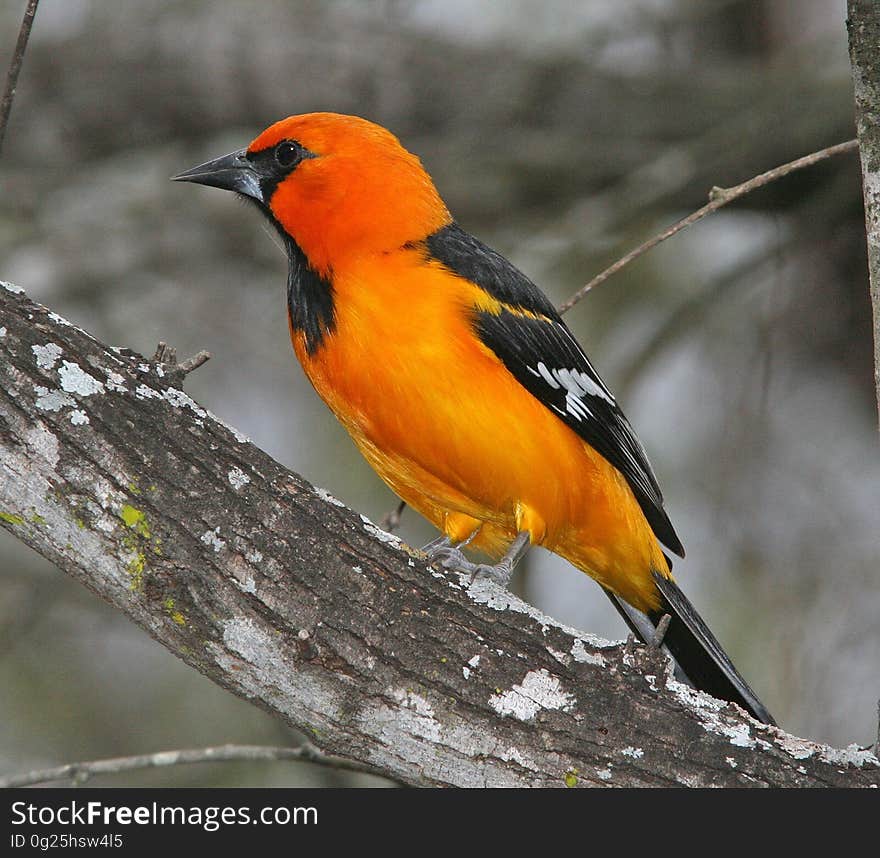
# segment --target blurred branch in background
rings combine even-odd
[[[205,748],[171,750],[148,754],[76,763],[0,778],[0,789],[44,784],[59,781],[71,781],[73,786],[80,786],[91,778],[98,775],[119,774],[139,770],[172,766],[222,762],[245,761],[252,762],[285,761],[307,762],[339,770],[376,775],[375,770],[347,759],[325,755],[311,743],[305,742],[297,747],[275,747],[226,744],[222,746]]]
[[[714,185],[710,193],[710,202],[677,222],[632,250],[598,274],[562,304],[559,308],[559,313],[565,313],[586,296],[589,292],[639,257],[682,230],[737,199],[776,180],[784,177],[797,170],[811,166],[827,158],[847,152],[855,151],[858,147],[858,140],[850,140],[815,152],[767,171],[731,188],[722,188]]]
[[[880,411],[880,120],[880,24],[880,5],[874,0],[848,0],[848,25],[850,52],[853,72],[856,118],[861,154],[870,286],[874,323],[874,372],[878,407]]]
[[[806,199],[798,208],[798,219],[802,226],[797,232],[778,234],[771,240],[715,275],[711,284],[689,296],[677,306],[671,306],[652,331],[647,332],[620,369],[620,385],[623,390],[630,390],[648,370],[652,363],[662,359],[664,353],[675,350],[687,336],[706,328],[709,315],[730,312],[730,299],[748,300],[756,286],[770,283],[780,264],[780,260],[804,256],[809,248],[835,243],[828,233],[826,216],[834,216],[834,203],[839,197],[839,189],[832,187]],[[857,148],[856,140],[845,144],[848,150]],[[773,290],[772,282],[767,288]]]
[[[0,151],[2,151],[3,143],[15,93],[17,83],[34,18],[40,0],[28,0],[28,2],[11,61],[8,70],[5,89],[0,107]]]

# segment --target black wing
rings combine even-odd
[[[426,245],[429,255],[454,273],[474,283],[504,305],[499,314],[474,309],[474,328],[482,342],[492,350],[521,384],[625,476],[657,538],[674,553],[684,557],[683,547],[663,507],[662,494],[642,446],[616,401],[547,297],[523,274],[502,256],[475,239],[454,223],[427,237]]]

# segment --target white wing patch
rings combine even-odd
[[[555,389],[559,389],[560,385],[554,376],[554,374],[549,371],[543,362],[539,362],[537,366],[538,373],[549,385]]]
[[[594,417],[593,412],[587,407],[582,398],[576,396],[573,392],[569,390],[566,395],[566,410],[579,421],[584,418],[589,419]]]
[[[527,366],[528,371],[541,378],[553,389],[563,389],[567,392],[565,402],[567,412],[577,420],[590,419],[595,416],[584,400],[586,396],[596,397],[603,400],[613,407],[616,403],[613,397],[601,381],[578,369],[556,368],[551,369],[543,362],[538,362],[536,367]]]
[[[535,377],[543,379],[553,390],[566,390],[564,409],[554,404],[550,404],[551,408],[562,416],[572,418],[580,423],[586,421],[602,421],[601,417],[589,407],[589,396],[601,400],[617,411],[616,401],[599,377],[575,368],[548,368],[545,362],[541,361],[534,366],[525,367]],[[640,443],[625,422],[606,422],[607,429],[618,439],[616,450],[625,463],[629,477],[658,505],[663,502],[646,471],[646,456]],[[644,462],[635,454],[633,447],[641,456]],[[572,338],[566,329],[561,328],[567,335]]]

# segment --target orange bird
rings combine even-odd
[[[231,190],[254,202],[280,233],[289,257],[288,316],[293,347],[307,377],[381,478],[446,536],[428,546],[430,556],[444,565],[507,583],[518,561],[533,543],[561,555],[602,585],[633,630],[646,642],[659,640],[654,628],[669,615],[663,641],[692,685],[739,704],[762,722],[774,722],[671,577],[671,565],[660,545],[683,557],[683,548],[664,509],[662,495],[643,448],[617,402],[548,298],[518,268],[457,225],[422,165],[387,129],[360,118],[326,112],[289,117],[268,127],[247,147],[179,174],[175,179]],[[493,566],[470,562],[460,550],[465,543],[501,560]]]

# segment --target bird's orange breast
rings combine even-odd
[[[456,541],[480,527],[474,546],[497,556],[521,529],[529,530],[534,541],[560,554],[638,607],[653,607],[655,588],[650,579],[650,568],[668,568],[653,533],[623,476],[524,388],[472,331],[471,314],[475,306],[486,310],[493,300],[482,290],[425,258],[417,248],[358,259],[333,272],[335,327],[311,355],[300,333],[292,332],[295,350],[312,385],[348,431],[371,465],[398,495]]]

